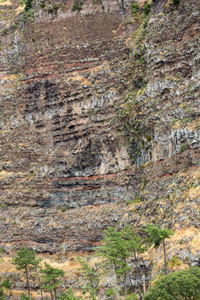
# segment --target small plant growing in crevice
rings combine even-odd
[[[32,0],[26,0],[25,5],[25,10],[28,11],[32,8]]]
[[[8,29],[4,28],[2,28],[0,32],[1,36],[6,36],[8,33]]]
[[[139,5],[134,2],[131,3],[132,11],[131,11],[134,16],[139,10]]]
[[[63,213],[66,212],[67,208],[66,207],[62,207],[61,210]]]
[[[181,0],[173,0],[173,3],[176,8],[179,4],[181,2],[179,1]]]
[[[150,14],[152,6],[150,3],[145,2],[144,8],[143,11],[143,16],[142,16],[144,20],[149,14]]]
[[[74,0],[72,7],[71,6],[72,11],[77,11],[75,10],[80,11],[81,11],[83,5],[83,1],[79,0]]]
[[[180,147],[180,151],[183,152],[187,149],[186,148],[185,144],[181,144]]]

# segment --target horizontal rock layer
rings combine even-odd
[[[198,1],[188,2],[182,1],[176,9],[169,1],[159,1],[154,3],[151,16],[146,24],[141,18],[142,6],[136,16],[131,14],[131,2],[126,2],[122,8],[116,1],[103,2],[97,5],[85,0],[81,12],[71,11],[72,2],[66,7],[65,1],[61,1],[57,10],[51,2],[51,7],[42,7],[33,1],[32,15],[16,14],[14,19],[9,19],[8,7],[4,7],[8,17],[0,22],[3,28],[1,53],[0,148],[1,230],[2,245],[6,245],[6,252],[25,244],[40,252],[56,252],[60,250],[90,250],[101,241],[102,231],[108,227],[130,223],[137,229],[148,222],[160,222],[175,228],[192,225],[198,228],[199,210],[199,147],[200,143],[199,96],[199,10]],[[16,12],[19,3],[13,0],[12,9]]]

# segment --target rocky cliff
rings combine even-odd
[[[0,115],[0,174],[1,204],[0,228],[1,244],[8,253],[13,249],[25,245],[40,252],[77,251],[81,250],[90,251],[101,241],[102,231],[109,226],[131,224],[137,229],[148,222],[158,222],[183,233],[180,238],[184,237],[184,228],[199,228],[200,174],[199,168],[200,124],[200,67],[200,25],[200,8],[198,0],[182,0],[176,7],[171,0],[153,1],[151,15],[143,12],[145,4],[141,1],[135,10],[131,1],[54,1],[31,1],[31,8],[24,12],[24,6],[16,0],[11,1],[1,1],[1,49],[0,78],[1,82]],[[199,234],[195,230],[194,239]]]

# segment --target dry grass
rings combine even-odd
[[[77,73],[76,72],[71,75],[74,75],[70,77],[69,76],[68,81],[77,81],[82,85],[91,85],[91,82],[87,80],[87,79],[82,76],[81,76]]]
[[[182,270],[188,268],[188,263],[181,262],[181,257],[185,257],[186,261],[189,253],[190,253],[196,256],[198,251],[200,250],[200,233],[198,229],[193,227],[185,228],[180,230],[176,230],[174,235],[171,236],[171,238],[166,240],[167,256],[168,260],[172,260],[174,256],[177,257],[177,262],[180,261],[180,265],[178,264],[170,267],[169,263],[169,269],[174,271],[177,270]],[[154,264],[153,273],[156,274],[163,269],[164,263],[163,249],[162,245],[156,249],[152,246],[143,256],[143,260],[152,260]]]
[[[1,180],[14,175],[14,173],[12,172],[7,172],[2,170],[0,173],[0,180]]]
[[[5,0],[0,0],[0,6],[5,6],[12,7],[12,5],[13,5],[11,1],[9,0],[3,1]]]
[[[195,257],[200,249],[200,233],[198,229],[194,227],[188,228],[183,228],[179,230],[175,230],[175,234],[169,239],[167,239],[166,243],[167,257],[171,262],[168,263],[168,268],[172,271],[178,270],[182,270],[188,268],[188,264],[187,257],[189,253],[193,254]],[[80,267],[77,257],[78,256],[76,252],[72,252],[67,254],[67,258],[66,258],[60,254],[57,254],[53,256],[47,255],[39,255],[43,260],[43,264],[45,262],[56,268],[65,270],[66,278],[72,279],[81,276]],[[153,269],[153,273],[156,279],[162,269],[164,264],[163,251],[162,244],[157,250],[152,246],[149,250],[142,255],[143,259],[149,261],[149,260],[153,261],[154,266]],[[11,263],[12,257],[2,254],[1,271],[3,274],[6,273],[19,273]],[[88,263],[93,266],[101,260],[97,257],[92,257],[87,260],[86,254],[81,257],[89,262]],[[17,299],[21,294],[23,290],[12,290],[12,299]],[[38,296],[38,292],[34,291],[32,294],[33,298]],[[22,282],[26,282],[24,276],[20,275]],[[15,256],[14,252],[11,256]],[[179,225],[177,223],[177,228]],[[62,261],[59,259],[62,258]]]
[[[91,74],[96,73],[98,73],[102,71],[103,70],[110,70],[110,66],[108,62],[104,62],[104,63],[92,69]]]
[[[20,6],[22,5],[18,6],[15,10],[15,14],[16,16],[21,13],[24,9],[24,6]]]

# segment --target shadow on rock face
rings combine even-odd
[[[153,9],[152,14],[155,15],[153,14],[158,14],[160,11],[161,13],[164,7],[167,2],[167,0],[154,0],[152,1],[153,5]]]

